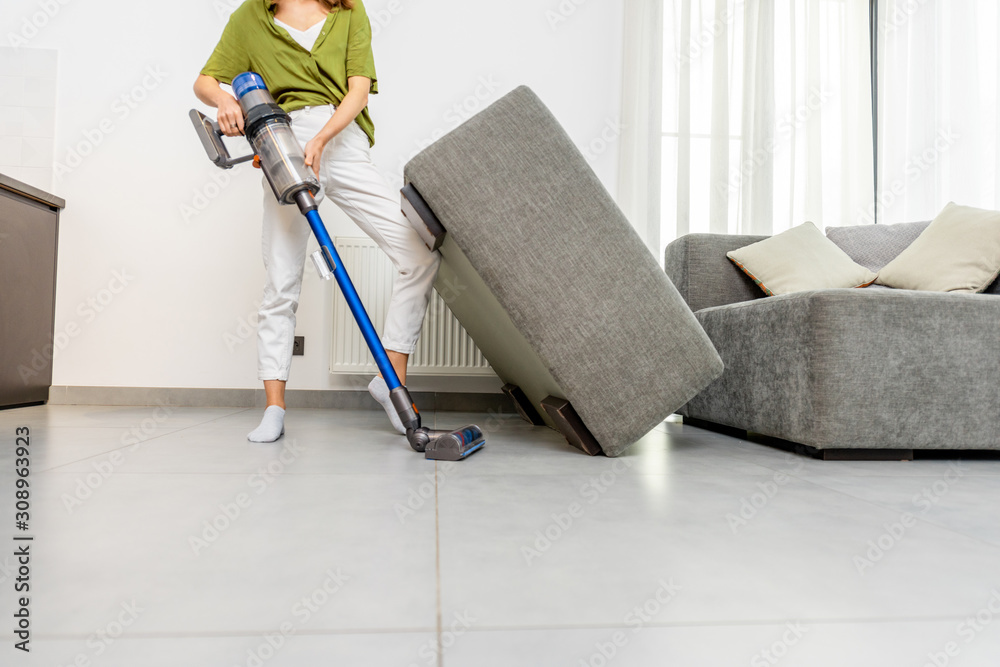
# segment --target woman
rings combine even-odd
[[[237,136],[243,132],[243,115],[237,100],[219,86],[246,70],[260,73],[278,104],[292,116],[292,128],[305,150],[306,164],[314,170],[324,188],[316,198],[329,197],[384,250],[399,271],[388,309],[382,341],[401,382],[405,382],[407,362],[416,345],[439,262],[438,256],[427,249],[400,213],[400,204],[371,161],[370,148],[374,143],[374,127],[367,108],[368,94],[378,93],[369,21],[361,0],[246,0],[233,14],[219,42],[193,87],[199,100],[218,109],[218,124],[227,136]],[[284,394],[291,361],[297,308],[310,228],[294,206],[280,206],[265,182],[262,251],[267,277],[258,321],[258,371],[266,392],[267,406],[260,426],[247,436],[253,442],[272,442],[284,431]],[[388,389],[382,377],[374,378],[368,388],[373,397],[381,403],[398,431],[405,432],[389,399]]]

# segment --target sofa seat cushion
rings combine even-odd
[[[725,362],[725,373],[682,409],[684,415],[809,445],[817,448],[914,449],[1000,449],[1000,318],[1000,299],[987,295],[934,293],[903,290],[834,289],[810,291],[700,310],[696,315]]]

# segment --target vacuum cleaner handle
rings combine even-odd
[[[222,139],[223,134],[216,122],[207,117],[196,109],[191,109],[189,113],[190,118],[209,158],[217,167],[224,169],[230,169],[234,166],[254,159],[254,154],[234,158],[231,157]]]

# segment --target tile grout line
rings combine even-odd
[[[797,620],[814,626],[821,625],[907,623],[934,623],[961,620],[966,617],[954,615],[920,617],[916,616],[855,617],[822,617]],[[508,625],[478,626],[474,632],[510,632],[600,630],[627,628],[631,626],[609,623],[574,623],[568,624]],[[742,619],[651,622],[643,627],[664,629],[696,627],[738,627],[779,625],[789,622],[788,618],[770,618],[766,619]],[[163,639],[212,639],[238,637],[258,637],[261,631],[208,631],[198,632],[176,631],[163,632],[132,633],[127,637],[121,637],[122,641],[139,641]],[[295,633],[305,636],[375,635],[409,633],[422,634],[428,630],[420,627],[401,628],[329,628],[309,630]],[[39,638],[50,640],[73,640],[84,639],[92,635],[70,633],[39,634]],[[0,634],[0,639],[13,639],[13,635]]]
[[[435,460],[435,558],[436,580],[436,629],[437,651],[437,667],[443,667],[442,617],[441,588],[440,545],[439,496],[438,464]]]
[[[261,631],[248,630],[244,631],[186,631],[182,630],[159,632],[131,633],[127,636],[121,636],[115,640],[135,642],[153,640],[219,639],[238,638],[259,638],[263,634],[273,633],[280,634],[280,628],[272,628]],[[387,627],[383,628],[333,628],[306,630],[296,630],[295,636],[321,637],[328,636],[413,634],[424,635],[433,629],[420,627]],[[68,632],[62,633],[31,635],[49,641],[67,641],[84,640],[94,637],[93,633],[88,634]],[[0,635],[0,640],[14,640],[14,635]]]

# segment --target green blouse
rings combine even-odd
[[[215,49],[201,73],[228,85],[239,74],[245,71],[255,71],[262,76],[277,103],[287,112],[305,107],[341,103],[348,90],[348,76],[364,76],[371,80],[370,93],[376,94],[378,90],[371,40],[371,28],[362,0],[354,0],[352,10],[336,8],[330,12],[311,51],[307,51],[273,20],[274,0],[246,0],[232,15]],[[355,119],[374,146],[374,126],[367,107]]]

